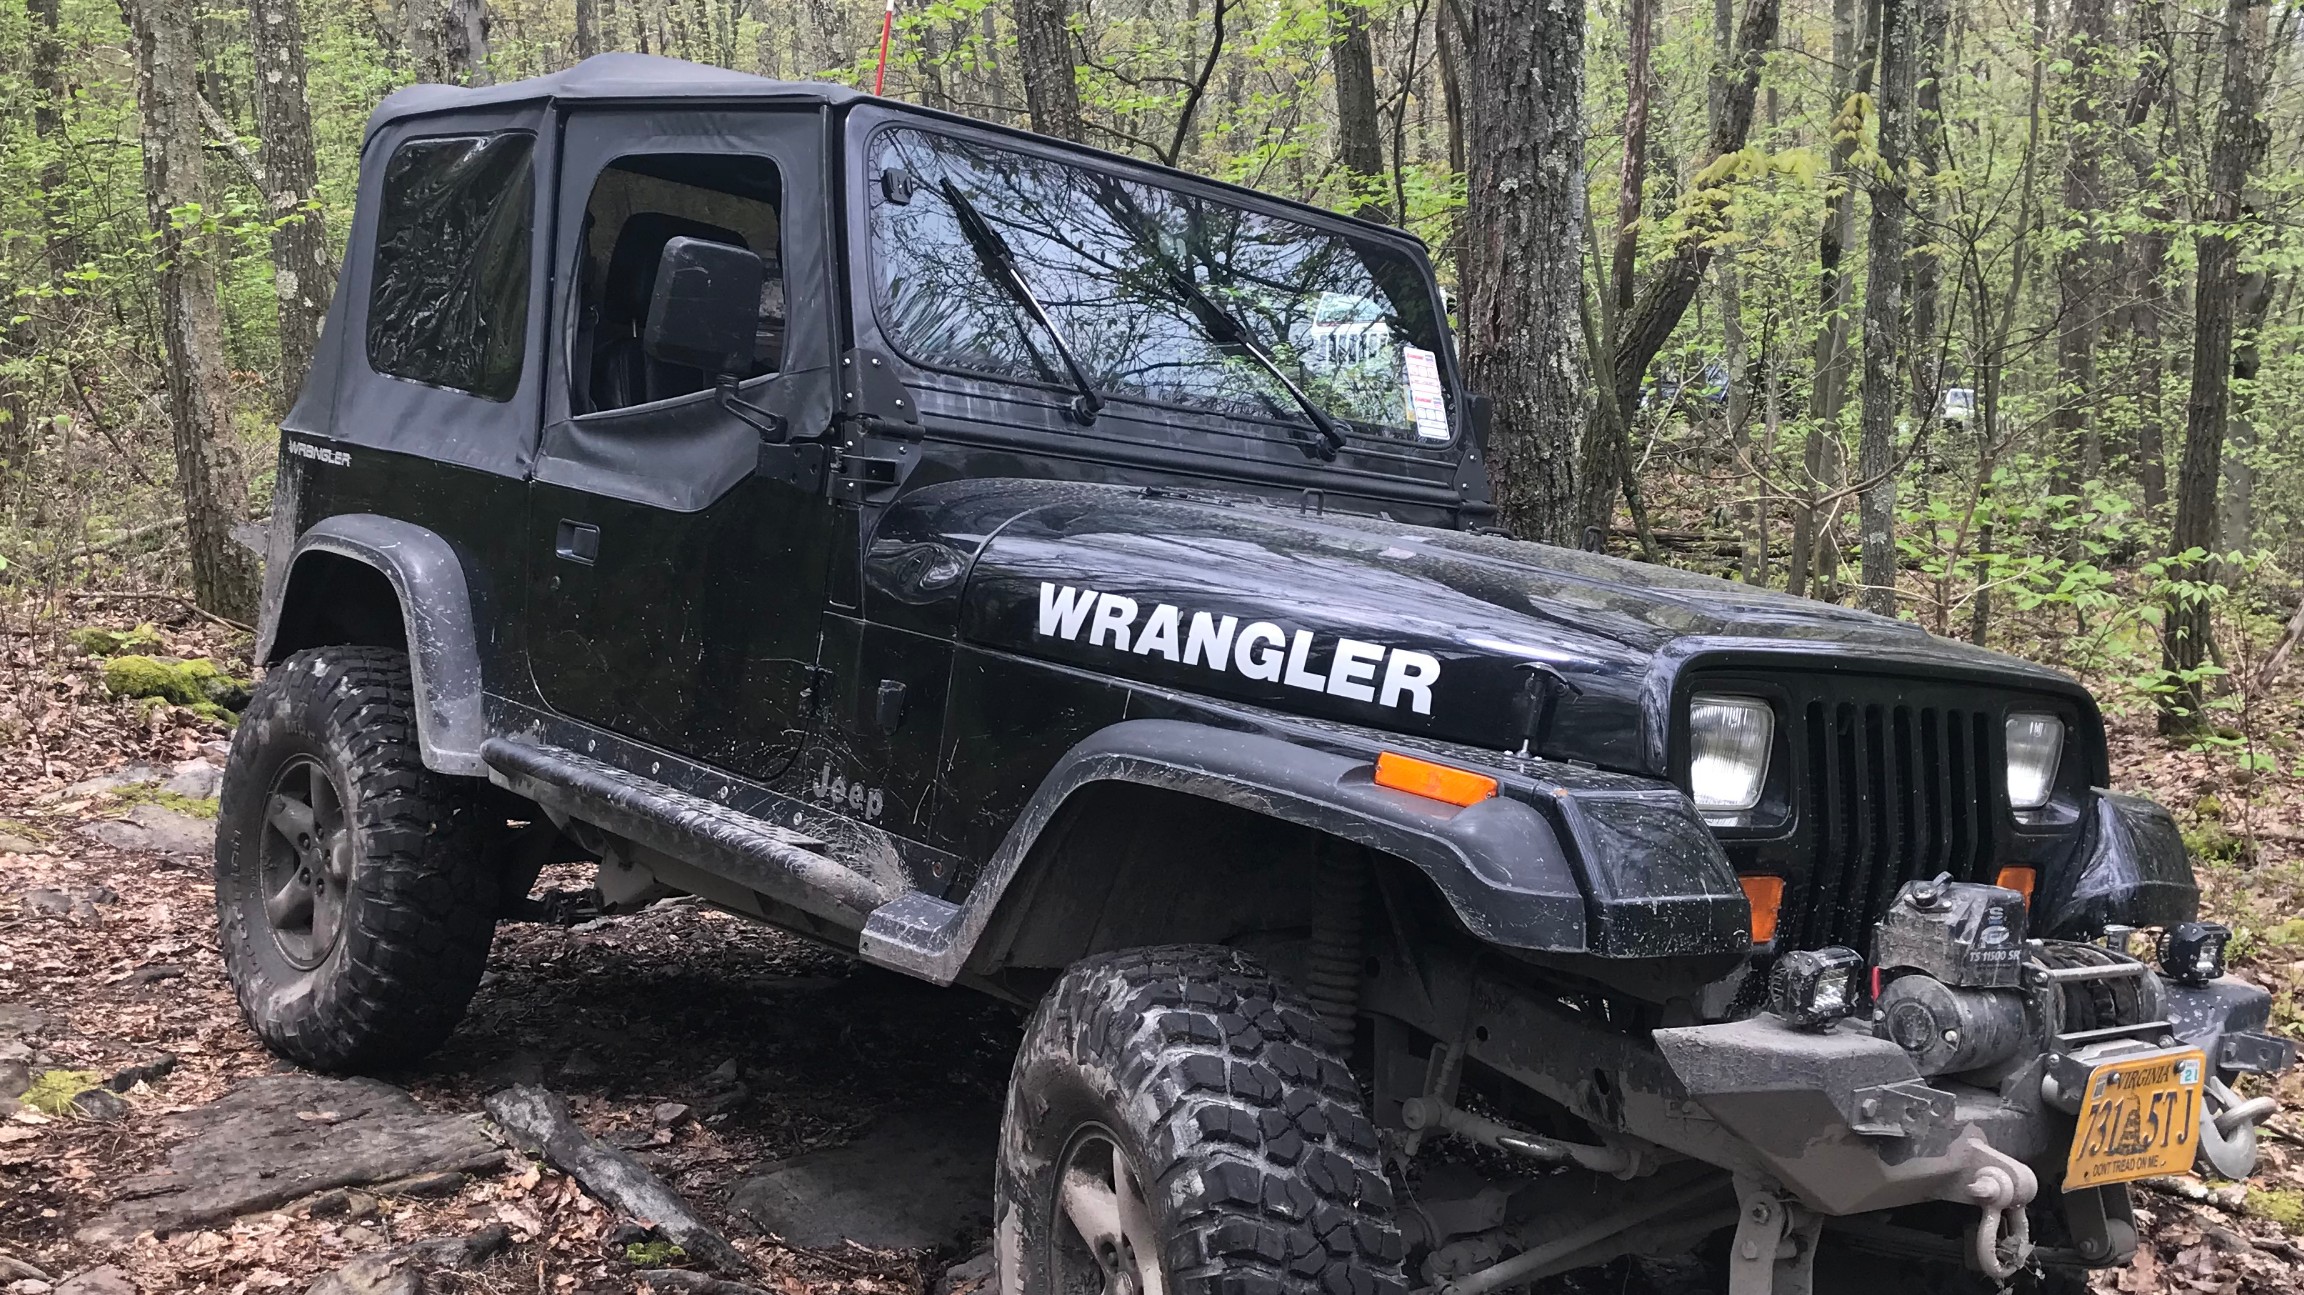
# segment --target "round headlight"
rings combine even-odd
[[[2006,718],[2006,778],[2011,805],[2018,809],[2037,809],[2047,804],[2053,793],[2065,734],[2063,722],[2055,715],[2035,712],[2014,712]]]
[[[1764,789],[1773,736],[1773,710],[1765,700],[1751,697],[1699,694],[1692,699],[1690,714],[1690,791],[1698,810],[1709,813],[1733,813],[1752,809],[1758,803]]]

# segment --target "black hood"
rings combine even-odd
[[[1363,725],[1660,774],[1665,714],[1689,668],[1721,661],[1779,669],[1955,676],[2022,691],[2086,696],[2065,676],[2019,660],[1930,636],[1911,624],[1690,573],[1547,546],[1212,494],[1032,481],[976,481],[926,489],[895,505],[874,546],[869,584],[919,613],[940,604],[963,639],[1126,678]]]

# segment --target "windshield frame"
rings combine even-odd
[[[1437,364],[1450,413],[1449,438],[1444,441],[1370,433],[1366,424],[1328,410],[1344,435],[1343,457],[1450,465],[1472,450],[1471,404],[1462,380],[1446,303],[1424,243],[1409,233],[1238,186],[1095,149],[907,105],[860,105],[847,115],[843,222],[849,246],[850,307],[857,346],[878,346],[920,373],[947,376],[980,391],[1026,391],[1065,402],[1078,393],[1066,382],[986,371],[924,359],[905,349],[880,323],[881,263],[871,228],[872,175],[870,161],[881,133],[906,129],[1072,166],[1238,208],[1257,215],[1306,225],[1324,234],[1379,244],[1402,258],[1424,286],[1438,335]],[[1272,413],[1212,409],[1124,389],[1102,389],[1108,413],[1127,407],[1148,421],[1210,434],[1284,446],[1301,458],[1301,438],[1310,426],[1300,410],[1283,399]]]

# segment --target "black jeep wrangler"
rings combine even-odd
[[[1497,535],[1483,468],[1484,404],[1462,388],[1433,271],[1412,237],[1185,174],[833,88],[614,54],[518,85],[397,92],[368,127],[349,253],[319,359],[283,434],[257,696],[233,745],[216,849],[222,947],[248,1021],[280,1055],[330,1071],[406,1064],[450,1034],[481,976],[495,922],[525,912],[546,863],[592,860],[609,907],[683,891],[921,978],[1036,1006],[1014,1069],[993,1191],[1004,1291],[1490,1291],[1628,1255],[1714,1248],[1736,1295],[1809,1291],[1821,1233],[2006,1279],[2123,1262],[2136,1245],[2125,1182],[2195,1166],[2245,1175],[2271,1100],[2241,1086],[2290,1062],[2261,991],[2228,976],[2169,815],[2111,791],[2099,711],[2065,676],[1844,609]]]

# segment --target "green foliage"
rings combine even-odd
[[[52,1117],[63,1117],[72,1113],[72,1100],[85,1092],[101,1086],[104,1078],[102,1072],[59,1069],[51,1069],[35,1074],[29,1087],[19,1098],[23,1104]]]
[[[654,1239],[648,1241],[628,1243],[623,1251],[627,1262],[635,1267],[644,1268],[660,1268],[685,1260],[687,1255],[682,1247],[668,1240]]]

